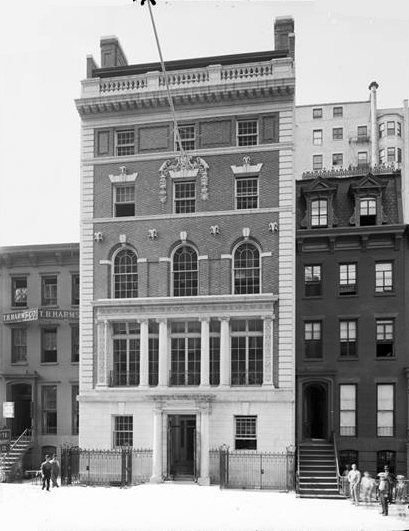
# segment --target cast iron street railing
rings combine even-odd
[[[267,489],[285,491],[294,490],[295,486],[295,449],[288,449],[284,452],[278,453],[247,451],[230,451],[228,447],[224,446],[218,450],[220,467],[218,480],[221,488]],[[211,477],[211,481],[216,482],[217,478]],[[212,473],[212,465],[210,469]]]
[[[63,485],[80,484],[92,485],[119,486],[133,485],[148,482],[152,473],[152,450],[148,449],[137,449],[128,447],[106,450],[95,450],[81,449],[77,447],[62,447],[61,452],[61,481]]]

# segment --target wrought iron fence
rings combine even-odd
[[[148,482],[151,475],[152,465],[152,450],[148,449],[136,449],[127,447],[109,450],[89,450],[76,447],[63,447],[61,453],[61,480],[64,485],[76,484],[118,486],[133,485]]]
[[[246,451],[231,451],[227,448],[221,448],[219,452],[220,463],[219,480],[221,488],[237,488],[260,489],[283,490],[285,491],[294,490],[295,484],[295,453],[292,449],[282,453],[277,453]]]

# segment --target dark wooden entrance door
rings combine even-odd
[[[304,385],[303,394],[303,439],[325,439],[328,437],[327,416],[328,411],[327,398],[327,389],[325,384],[317,383],[312,383]]]
[[[17,437],[22,434],[25,429],[31,429],[32,425],[31,411],[32,409],[32,389],[31,384],[15,384],[11,386],[11,401],[14,402],[14,417],[11,422],[12,437]]]
[[[186,477],[196,477],[196,472],[195,462],[196,460],[196,417],[193,415],[168,415],[168,476],[172,479],[180,479]]]

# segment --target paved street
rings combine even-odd
[[[43,493],[39,486],[29,483],[19,484],[0,484],[0,521],[2,530],[27,531],[186,531],[384,531],[409,529],[409,518],[398,518],[396,506],[392,506],[389,517],[380,516],[378,504],[369,508],[353,506],[349,501],[330,500],[326,501],[299,499],[292,493],[288,494],[266,491],[220,490],[217,486],[205,487],[181,484],[142,485],[126,489],[94,487],[64,487]]]

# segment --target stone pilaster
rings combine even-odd
[[[220,318],[221,323],[220,332],[220,386],[230,386],[230,339],[229,322],[229,318]]]
[[[159,405],[154,409],[153,424],[153,444],[152,467],[152,475],[150,479],[150,483],[159,483],[163,481],[162,460],[162,409]]]
[[[207,404],[201,408],[201,414],[200,449],[200,475],[197,482],[201,485],[210,485],[209,468],[209,405]]]
[[[210,363],[210,318],[201,318],[201,354],[200,383],[201,387],[209,387],[210,383],[209,381]]]
[[[169,377],[168,376],[168,336],[167,319],[159,319],[159,377],[159,386],[163,387],[168,386]]]
[[[272,317],[268,316],[263,318],[263,386],[273,386],[273,321]]]
[[[144,319],[139,321],[140,325],[140,387],[149,387],[149,347],[148,324],[148,320]]]
[[[97,381],[96,388],[106,388],[108,385],[107,354],[108,328],[108,323],[107,319],[102,321],[98,321],[97,326]]]

